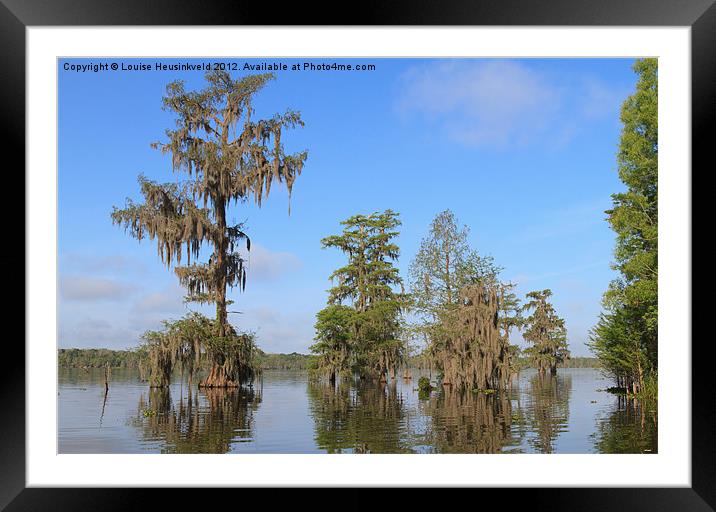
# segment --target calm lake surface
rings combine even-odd
[[[113,369],[105,402],[103,369],[59,369],[58,421],[59,453],[517,453],[657,453],[657,405],[641,403],[602,391],[613,384],[596,369],[560,369],[557,376],[539,377],[534,370],[524,370],[514,382],[512,390],[491,395],[479,393],[458,394],[436,390],[426,399],[418,397],[417,380],[421,373],[413,372],[413,379],[380,385],[376,383],[331,385],[309,381],[305,372],[267,371],[251,390],[219,391],[190,389],[178,379],[168,390],[150,389],[135,371]]]

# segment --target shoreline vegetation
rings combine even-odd
[[[247,258],[252,248],[245,223],[229,224],[234,212],[228,208],[252,201],[260,207],[274,187],[285,186],[290,216],[292,186],[302,171],[309,152],[285,153],[282,141],[290,129],[304,126],[300,113],[293,110],[256,120],[252,99],[274,76],[270,74],[244,76],[236,80],[223,70],[206,73],[206,89],[187,92],[181,80],[168,84],[163,108],[176,116],[176,129],[166,131],[168,140],[151,146],[172,157],[173,181],[161,184],[138,176],[143,202],[127,199],[125,205],[112,211],[111,220],[133,238],[154,240],[160,259],[186,289],[185,302],[216,306],[213,319],[195,311],[178,320],[164,321],[162,330],[146,332],[138,349],[119,351],[103,349],[59,349],[59,367],[134,367],[151,388],[166,388],[177,371],[200,388],[238,388],[251,385],[264,369],[307,370],[312,379],[323,379],[335,387],[343,379],[384,383],[398,378],[411,379],[410,368],[428,369],[436,384],[447,392],[460,393],[476,389],[491,393],[511,387],[514,376],[527,367],[535,368],[541,377],[557,374],[558,368],[601,368],[628,397],[657,398],[657,229],[656,60],[637,60],[633,68],[639,76],[636,93],[625,100],[622,110],[623,131],[618,158],[619,174],[628,191],[612,195],[613,209],[606,212],[609,224],[617,234],[614,269],[620,273],[603,297],[603,312],[588,345],[597,358],[571,357],[566,322],[554,307],[551,289],[528,291],[518,298],[516,284],[502,277],[503,268],[488,254],[479,252],[469,244],[470,227],[460,222],[449,208],[435,214],[404,279],[398,270],[400,214],[390,209],[357,214],[337,222],[336,232],[316,241],[324,248],[341,254],[343,265],[325,276],[331,281],[325,307],[317,313],[311,354],[267,354],[258,347],[255,333],[241,331],[228,320],[229,290],[244,291],[247,285]],[[521,332],[526,348],[513,344],[514,333]],[[208,262],[197,262],[203,249],[211,249]],[[428,394],[431,388],[423,383],[421,391]]]
[[[103,348],[60,348],[58,352],[58,369],[76,368],[85,369],[95,368],[102,369],[106,367],[116,369],[121,368],[138,370],[142,359],[147,357],[146,352],[141,349],[116,350]],[[316,355],[297,353],[265,353],[259,350],[256,356],[257,367],[262,370],[284,370],[309,371],[314,367]],[[561,363],[560,368],[600,368],[599,359],[592,357],[573,357]],[[424,363],[419,357],[408,357],[405,368],[416,369],[422,368]],[[517,358],[517,363],[520,369],[533,368],[528,357]]]
[[[618,272],[618,277],[611,282],[602,299],[603,311],[596,326],[592,329],[588,346],[599,359],[617,385],[631,396],[654,400],[658,398],[658,171],[658,59],[637,59],[632,68],[638,76],[635,92],[624,100],[621,111],[622,132],[617,155],[618,175],[626,190],[612,195],[612,208],[606,211],[608,223],[616,235],[613,269]]]

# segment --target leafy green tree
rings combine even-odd
[[[637,393],[645,388],[647,380],[655,382],[658,368],[658,161],[658,59],[637,59],[633,68],[638,76],[635,92],[625,100],[621,111],[622,131],[618,155],[618,173],[627,190],[612,195],[613,207],[607,211],[608,222],[617,235],[614,268],[621,275],[611,283],[604,297],[605,312],[592,332],[590,347],[620,384]]]
[[[317,342],[311,349],[319,355],[319,369],[333,380],[336,374],[344,371],[349,367],[363,376],[367,373],[376,374],[383,380],[388,372],[394,373],[404,356],[406,344],[400,339],[401,323],[401,314],[407,303],[398,269],[392,264],[399,257],[399,249],[393,240],[399,233],[395,230],[400,224],[397,213],[388,210],[370,215],[356,215],[340,223],[344,226],[342,234],[329,236],[322,240],[322,247],[336,247],[348,256],[348,263],[331,274],[333,285],[329,291],[329,306],[318,313],[316,326]],[[351,311],[345,309],[344,302],[348,302]]]
[[[351,369],[351,356],[356,313],[355,308],[338,304],[328,306],[318,313],[315,326],[316,336],[316,343],[309,348],[313,353],[318,355],[316,363],[318,371],[328,377],[330,382],[335,383],[337,376],[349,373]]]
[[[564,320],[559,317],[549,299],[552,294],[550,289],[540,291],[534,291],[527,294],[527,298],[532,299],[523,306],[524,311],[532,310],[531,315],[524,320],[525,324],[524,339],[532,344],[525,352],[529,355],[533,365],[541,373],[545,373],[549,369],[551,374],[556,374],[557,366],[570,356],[567,343],[567,334]]]
[[[172,155],[172,169],[186,178],[172,183],[159,184],[140,176],[139,181],[145,202],[138,204],[129,199],[123,209],[114,208],[112,222],[124,227],[130,235],[140,240],[146,237],[156,241],[159,256],[168,267],[174,264],[179,281],[188,290],[187,301],[216,304],[216,334],[203,346],[213,363],[209,376],[201,384],[210,388],[235,385],[225,371],[225,367],[245,365],[244,361],[227,361],[226,356],[243,353],[229,347],[233,344],[243,344],[242,338],[237,338],[227,319],[227,288],[238,287],[244,289],[247,276],[243,258],[237,249],[242,243],[250,251],[250,242],[241,223],[232,225],[227,222],[227,210],[230,205],[252,200],[260,206],[268,196],[274,183],[285,183],[290,195],[294,183],[303,168],[308,153],[285,154],[281,138],[284,130],[303,125],[300,114],[291,110],[266,119],[254,119],[253,97],[274,77],[270,74],[250,75],[235,80],[225,71],[211,71],[206,74],[207,88],[197,91],[186,91],[182,80],[169,83],[163,102],[164,108],[176,115],[176,127],[167,131],[168,142],[153,143],[153,147]],[[207,263],[192,263],[191,258],[197,259],[204,244],[213,250]],[[180,265],[184,253],[187,265]]]
[[[428,234],[422,241],[419,249],[409,268],[410,291],[414,302],[414,309],[428,320],[437,320],[444,310],[459,302],[459,291],[463,286],[471,284],[480,279],[496,280],[502,269],[494,264],[493,258],[481,256],[469,247],[468,240],[469,230],[467,226],[459,227],[456,217],[449,209],[436,215],[431,224]]]
[[[413,310],[417,314],[419,319],[412,327],[413,336],[422,339],[428,353],[435,352],[435,342],[445,337],[443,321],[447,313],[459,304],[459,292],[465,286],[480,281],[495,281],[502,269],[494,264],[494,260],[488,256],[483,257],[468,246],[469,227],[465,226],[460,227],[454,213],[448,209],[437,214],[431,224],[428,234],[421,242],[420,247],[409,268],[409,284]]]
[[[512,357],[518,347],[509,345],[510,330],[521,325],[519,301],[513,292],[514,284],[499,282],[500,269],[491,257],[483,257],[468,246],[468,226],[460,227],[454,214],[448,209],[436,215],[409,269],[410,287],[414,308],[420,320],[411,328],[415,336],[424,339],[428,358],[443,376],[443,383],[462,388],[505,387],[514,368]]]
[[[656,372],[647,370],[652,368],[643,344],[643,330],[634,327],[641,325],[640,312],[622,305],[602,313],[596,326],[592,329],[590,347],[598,358],[602,367],[610,373],[615,380],[618,387],[626,389],[630,392],[636,394],[651,386],[656,386]]]

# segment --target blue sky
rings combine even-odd
[[[295,183],[289,217],[286,189],[275,189],[261,210],[249,203],[230,210],[229,221],[246,221],[252,244],[246,292],[233,291],[230,320],[241,329],[257,330],[259,347],[270,352],[307,352],[312,342],[315,313],[325,306],[330,273],[345,262],[342,253],[320,248],[321,237],[340,232],[339,221],[355,214],[394,209],[402,219],[399,265],[403,278],[434,215],[448,208],[470,229],[470,245],[505,268],[502,277],[518,283],[518,292],[552,288],[555,308],[566,321],[573,355],[589,355],[584,343],[600,311],[600,297],[611,279],[614,239],[603,212],[611,206],[610,194],[623,189],[616,173],[616,153],[620,131],[619,107],[636,83],[631,59],[379,59],[343,60],[339,63],[375,63],[375,71],[281,71],[257,97],[256,114],[265,116],[291,108],[301,112],[306,125],[282,137],[287,151],[307,149],[310,153],[303,173]],[[174,123],[172,115],[160,109],[166,83],[183,78],[188,89],[203,87],[203,72],[143,71],[65,72],[63,63],[118,62],[155,64],[155,59],[114,61],[69,59],[59,61],[59,262],[59,347],[136,347],[142,331],[159,328],[162,319],[179,318],[188,311],[173,273],[160,263],[153,241],[139,243],[110,222],[112,205],[122,206],[126,198],[140,199],[136,177],[141,173],[156,181],[175,181],[169,158],[150,148]],[[188,62],[161,58],[162,63]],[[281,59],[290,65],[304,60]]]

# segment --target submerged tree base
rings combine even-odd
[[[236,388],[241,387],[241,383],[232,380],[224,368],[220,366],[214,366],[207,377],[199,383],[199,388]]]

